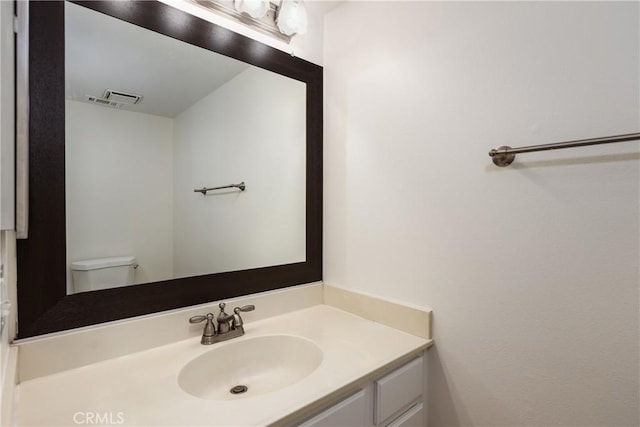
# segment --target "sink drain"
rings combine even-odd
[[[240,394],[245,393],[248,389],[248,387],[244,385],[238,385],[231,388],[230,391],[231,394]]]

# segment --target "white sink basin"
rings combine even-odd
[[[275,391],[298,382],[313,372],[322,362],[322,351],[314,342],[300,337],[288,335],[271,335],[258,337],[236,342],[231,342],[210,351],[192,360],[181,369],[178,376],[178,383],[183,390],[192,395],[203,399],[220,400],[241,399]],[[234,387],[236,392],[241,391],[238,395],[231,392]],[[246,391],[242,392],[242,386],[247,387]]]

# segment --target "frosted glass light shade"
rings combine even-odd
[[[258,19],[264,17],[269,9],[269,0],[235,0],[234,3],[235,9],[239,12],[244,12],[248,14],[252,17]]]
[[[284,34],[288,36],[295,34],[302,34],[306,33],[308,24],[306,7],[304,5],[301,0],[283,0],[277,18],[277,25],[279,30]]]

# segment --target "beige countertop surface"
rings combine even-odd
[[[359,383],[368,380],[399,360],[410,357],[429,347],[433,341],[402,332],[326,305],[318,305],[259,321],[245,324],[246,334],[241,337],[209,346],[200,345],[199,339],[190,339],[94,364],[26,381],[17,386],[14,413],[16,426],[77,426],[79,421],[86,425],[156,426],[243,426],[276,424],[323,402],[328,403],[342,392]],[[257,395],[246,394],[230,400],[210,400],[196,397],[184,391],[178,383],[179,372],[190,361],[207,352],[245,340],[268,335],[294,335],[314,342],[322,351],[322,362],[312,373],[296,383],[271,392]],[[87,419],[97,413],[103,419]]]

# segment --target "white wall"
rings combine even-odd
[[[135,277],[136,284],[173,278],[172,264],[173,235],[172,231],[173,175],[172,155],[173,149],[173,121],[167,118],[66,100],[66,181],[67,259],[69,263],[78,260],[116,256],[134,255],[139,265]],[[72,273],[69,269],[67,277],[70,283]]]
[[[429,356],[429,426],[639,425],[639,199],[640,187],[638,142],[518,156],[515,164],[502,170],[492,165],[486,152],[500,145],[518,146],[640,131],[639,3],[593,2],[349,2],[328,14],[325,21],[325,282],[434,309],[435,345]]]
[[[252,67],[250,67],[175,118],[174,129],[174,270],[177,277],[292,263],[305,261],[305,110],[305,87],[303,83]],[[222,186],[243,181],[247,184],[244,192],[235,189],[210,192],[207,196],[193,192],[195,188]]]

